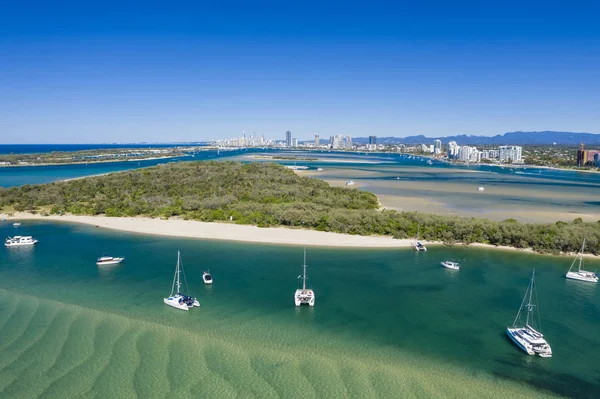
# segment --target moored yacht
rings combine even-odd
[[[302,304],[307,304],[312,307],[313,307],[315,303],[315,299],[314,290],[306,288],[306,282],[307,278],[306,273],[306,248],[304,248],[304,259],[303,270],[303,274],[297,278],[302,278],[303,283],[301,289],[297,289],[294,296],[295,306],[299,306]]]
[[[427,249],[424,244],[419,241],[419,237],[420,227],[419,225],[418,228],[416,240],[411,242],[411,247],[418,252],[425,252],[428,250]]]
[[[111,265],[119,264],[126,259],[124,257],[118,258],[120,257],[113,257],[105,255],[104,255],[99,258],[98,258],[96,263],[98,266]]]
[[[351,180],[345,182],[346,186],[351,186],[356,184]]]
[[[460,269],[460,265],[456,262],[450,261],[444,261],[440,264],[447,269],[458,270]]]
[[[20,222],[17,222],[13,223],[14,228],[15,227],[17,227],[21,226],[21,223]]]
[[[534,312],[537,305],[532,302],[537,299],[537,294],[534,295],[535,285],[534,279],[535,271],[533,271],[531,280],[522,302],[518,313],[512,326],[507,328],[507,335],[517,346],[530,355],[538,355],[542,357],[552,357],[552,351],[550,346],[540,331],[539,322],[539,312]],[[521,320],[522,312],[526,312],[526,319],[524,324]],[[536,330],[535,324],[539,325]],[[526,305],[524,301],[528,301]]]
[[[204,272],[202,277],[205,284],[212,284],[213,282],[212,275],[211,277],[210,270]]]
[[[34,237],[30,236],[13,236],[15,237],[10,237],[6,238],[5,242],[5,246],[9,247],[14,246],[28,246],[36,244],[39,241],[32,238]]]
[[[582,247],[576,258],[573,262],[571,266],[566,275],[566,278],[582,281],[597,283],[598,281],[598,276],[594,272],[588,271],[582,269],[583,259],[583,254],[585,246],[585,237],[583,241]],[[577,271],[572,271],[573,268],[578,259],[579,260],[578,265]]]
[[[193,298],[181,292],[181,285],[180,274],[183,273],[183,277],[186,288],[186,292],[190,292],[187,288],[187,283],[181,262],[180,257],[180,253],[178,250],[178,258],[171,293],[169,297],[164,299],[164,303],[168,305],[178,309],[187,311],[193,307],[199,307],[200,305],[196,298]]]

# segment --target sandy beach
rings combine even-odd
[[[396,239],[385,236],[363,236],[343,234],[302,229],[295,229],[282,227],[260,228],[255,226],[224,223],[214,223],[173,219],[166,220],[137,217],[127,218],[120,218],[101,216],[52,215],[44,216],[25,213],[15,213],[12,217],[0,213],[0,217],[9,220],[45,220],[61,222],[81,223],[109,229],[145,234],[182,237],[208,239],[240,241],[262,243],[338,247],[362,247],[377,248],[410,247],[410,239]],[[423,241],[427,244],[436,244]]]
[[[92,225],[97,227],[134,233],[167,236],[262,243],[332,247],[388,248],[410,248],[412,239],[395,239],[389,236],[364,236],[281,227],[262,228],[255,226],[224,223],[217,223],[172,219],[167,220],[142,217],[121,218],[101,216],[57,215],[44,216],[22,212],[18,212],[10,215],[0,213],[0,219],[13,220],[43,220]],[[508,251],[515,251],[547,256],[558,256],[551,254],[541,254],[529,248],[524,249],[505,246],[498,246],[480,243],[473,243],[466,246],[487,248]],[[428,246],[447,245],[442,242],[419,240]],[[599,259],[600,255],[584,254],[585,257]],[[573,252],[559,256],[576,256]],[[466,244],[457,243],[452,245],[462,246]]]

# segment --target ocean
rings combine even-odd
[[[406,249],[356,249],[307,248],[309,283],[316,293],[316,307],[294,307],[293,296],[301,271],[303,247],[161,237],[104,230],[91,226],[25,220],[20,228],[0,222],[0,235],[28,234],[41,241],[33,248],[1,248],[0,258],[0,398],[133,397],[291,397],[414,397],[439,398],[534,397],[559,396],[594,398],[600,391],[600,344],[597,337],[600,325],[600,294],[597,286],[563,278],[573,259],[479,248],[431,247],[425,254]],[[505,330],[513,321],[534,268],[536,273],[542,329],[555,354],[549,359],[527,356],[506,337]],[[162,299],[170,293],[178,249],[181,253],[189,288],[202,305],[186,313],[166,306]],[[127,258],[120,266],[98,268],[94,260],[104,253]],[[440,260],[459,260],[462,269],[458,272],[441,268]],[[200,275],[209,268],[215,284],[205,287]],[[586,269],[596,270],[600,262],[586,260]]]

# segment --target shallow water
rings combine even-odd
[[[527,397],[557,394],[574,397],[596,397],[600,389],[599,377],[600,349],[597,339],[600,316],[600,295],[596,286],[564,279],[571,259],[480,249],[453,247],[431,247],[429,251],[308,248],[308,271],[317,299],[315,308],[294,308],[292,297],[301,271],[302,247],[156,237],[108,231],[88,226],[27,221],[18,229],[7,223],[0,224],[0,235],[31,234],[41,241],[35,248],[2,248],[0,258],[0,398],[45,397],[162,397],[174,393],[183,397]],[[536,271],[543,330],[555,352],[552,359],[532,358],[517,349],[505,336],[504,329],[513,322],[533,267]],[[202,306],[184,313],[163,304],[162,298],[170,292],[177,250],[181,250],[188,283]],[[120,266],[97,268],[95,258],[105,252],[128,258]],[[463,265],[459,273],[441,268],[440,260],[455,259]],[[214,286],[203,286],[201,273],[209,267],[215,280]],[[588,269],[595,269],[600,263],[586,260]]]

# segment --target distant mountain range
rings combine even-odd
[[[456,141],[458,145],[551,145],[555,143],[558,145],[578,145],[583,142],[586,145],[600,145],[600,134],[550,131],[532,132],[518,132],[509,132],[489,137],[485,136],[461,135],[441,137],[426,137],[422,135],[412,136],[403,138],[391,137],[377,137],[377,144],[403,144],[407,145],[418,144],[432,144],[435,139],[440,139],[444,145],[451,141]],[[368,137],[358,137],[353,139],[353,143],[358,144],[366,144],[370,141]]]

